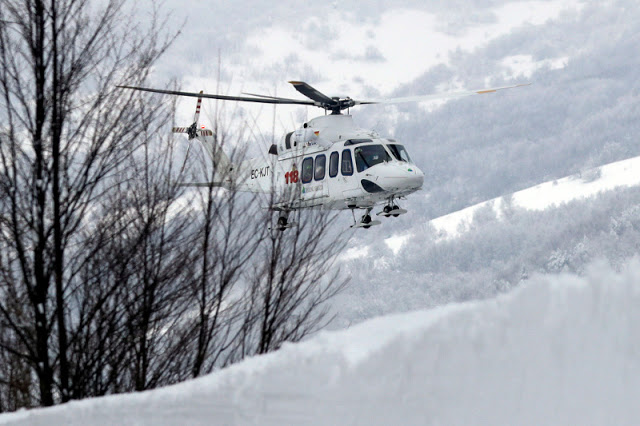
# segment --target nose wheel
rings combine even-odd
[[[377,213],[377,215],[387,217],[394,216],[392,217],[397,217],[401,215],[402,214],[406,214],[407,210],[403,209],[396,205],[391,202],[389,203],[391,204],[386,205],[381,212]]]

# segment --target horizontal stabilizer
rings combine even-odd
[[[213,131],[210,129],[198,129],[197,132],[198,136],[213,136]],[[173,127],[172,130],[173,133],[189,133],[189,127]]]
[[[192,182],[190,183],[180,183],[179,186],[186,187],[224,187],[226,186],[224,182]]]

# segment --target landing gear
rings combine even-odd
[[[355,212],[352,208],[352,212],[354,219],[354,225],[350,226],[353,228],[361,228],[368,229],[372,226],[379,225],[382,223],[377,220],[372,220],[370,213],[373,208],[367,208],[365,214],[361,218],[359,222],[355,220]]]
[[[275,229],[279,231],[283,231],[294,226],[295,226],[295,222],[289,222],[288,219],[289,211],[283,211],[280,211],[280,215],[279,215]]]
[[[399,215],[407,213],[407,210],[403,209],[402,209],[394,203],[393,199],[390,199],[388,204],[384,207],[382,212],[377,213],[377,215],[380,215],[386,217],[392,216],[394,217],[398,217]]]

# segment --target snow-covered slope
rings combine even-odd
[[[530,210],[542,210],[578,199],[591,197],[603,192],[609,191],[621,187],[627,187],[640,185],[640,157],[635,157],[587,170],[579,174],[540,184],[514,193],[507,197],[500,197],[480,203],[450,214],[433,219],[429,222],[437,232],[440,240],[454,238],[471,229],[474,219],[474,215],[483,208],[491,207],[497,217],[501,217],[506,209],[513,208],[520,208]],[[385,239],[386,244],[396,253],[413,233],[409,231]],[[362,248],[351,250],[351,258],[360,257],[369,253]]]
[[[445,306],[436,309],[378,318],[340,332],[325,332],[306,342],[288,345],[275,353],[250,359],[201,379],[149,392],[82,401],[48,409],[21,412],[0,416],[0,424],[222,424],[545,424],[636,424],[640,419],[640,313],[640,261],[634,260],[619,274],[603,264],[592,265],[583,278],[571,275],[535,276],[512,293],[487,301]]]
[[[588,170],[580,174],[545,183],[514,193],[510,201],[512,206],[532,210],[541,210],[577,199],[590,197],[602,192],[623,186],[632,186],[640,184],[640,157],[635,157]],[[457,235],[470,227],[475,212],[490,204],[499,217],[502,213],[506,203],[505,197],[500,197],[433,220],[431,224],[439,231],[443,231],[449,237]]]

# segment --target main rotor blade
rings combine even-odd
[[[192,97],[199,97],[224,100],[249,102],[273,104],[289,104],[302,105],[323,106],[316,102],[305,100],[300,100],[281,98],[259,98],[210,94],[177,91],[157,89],[129,86],[119,85],[115,87],[155,93]]]
[[[267,95],[250,93],[248,92],[242,92],[243,94],[248,95],[255,97],[269,99],[274,99],[291,101],[295,101],[297,102],[299,100],[289,98],[285,98]]]
[[[322,93],[308,84],[304,82],[296,81],[289,81],[290,85],[291,83],[297,91],[309,98],[320,103],[329,105],[336,104],[336,100],[333,99]]]
[[[522,87],[531,85],[531,83],[527,83],[525,84],[520,84],[512,86],[507,86],[460,92],[443,93],[437,94],[426,95],[405,97],[385,99],[364,101],[355,101],[355,105],[378,104],[392,104],[424,101],[455,98],[481,94],[493,93],[500,90]]]

